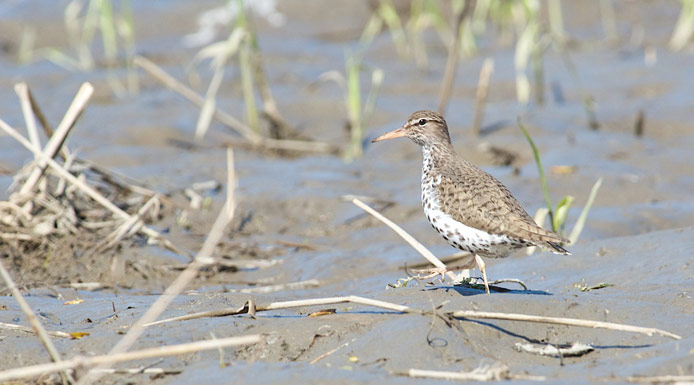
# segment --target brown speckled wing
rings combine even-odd
[[[561,253],[567,252],[553,243],[565,243],[567,240],[552,232],[539,227],[502,183],[489,174],[461,158],[456,157],[455,161],[441,164],[438,170],[441,176],[441,182],[438,187],[438,192],[443,211],[448,213],[456,220],[468,226],[494,234],[503,235],[518,239],[529,241]]]

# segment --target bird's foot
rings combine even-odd
[[[441,283],[445,281],[445,274],[450,271],[447,267],[436,267],[438,268],[422,269],[413,269],[412,272],[416,274],[415,278],[419,280],[423,280],[430,279],[440,276]],[[427,275],[420,275],[425,274]]]
[[[429,279],[440,276],[441,283],[445,281],[445,273],[459,269],[468,269],[476,265],[481,272],[485,290],[488,295],[490,292],[486,272],[486,265],[480,256],[474,255],[468,263],[462,266],[458,266],[454,268],[444,267],[439,267],[427,269],[422,269],[412,270],[413,273],[417,274],[416,279],[420,280]],[[427,274],[423,276],[420,274]]]

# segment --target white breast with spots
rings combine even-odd
[[[424,161],[421,184],[422,192],[422,205],[426,216],[432,227],[439,232],[450,245],[462,250],[488,257],[501,257],[506,256],[513,250],[521,246],[512,239],[504,235],[495,235],[466,225],[457,221],[441,210],[441,205],[437,192],[437,187],[441,182],[441,176],[431,177],[431,164],[428,152],[424,152]]]

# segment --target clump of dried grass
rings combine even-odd
[[[40,278],[55,282],[66,278],[66,270],[73,270],[72,275],[91,269],[91,257],[118,246],[125,238],[132,242],[159,243],[180,254],[179,250],[157,232],[144,224],[160,217],[163,199],[153,191],[133,185],[124,178],[90,162],[80,159],[65,146],[66,139],[91,98],[93,87],[87,82],[81,87],[63,119],[55,130],[45,118],[26,85],[22,83],[15,87],[21,102],[29,140],[0,119],[0,128],[34,154],[34,159],[15,174],[9,199],[0,203],[0,257],[11,258],[10,262],[25,273],[37,273]],[[40,122],[48,142],[42,147],[35,119]],[[59,265],[76,261],[75,269],[54,269]]]

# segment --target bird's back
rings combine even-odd
[[[522,247],[524,242],[541,246],[563,254],[569,253],[558,244],[569,242],[562,237],[537,225],[516,199],[502,183],[483,170],[461,158],[456,153],[446,157],[446,162],[432,162],[431,171],[440,177],[440,182],[436,184],[435,191],[442,210],[455,220],[469,227],[494,235],[505,236],[512,240],[517,240]]]

